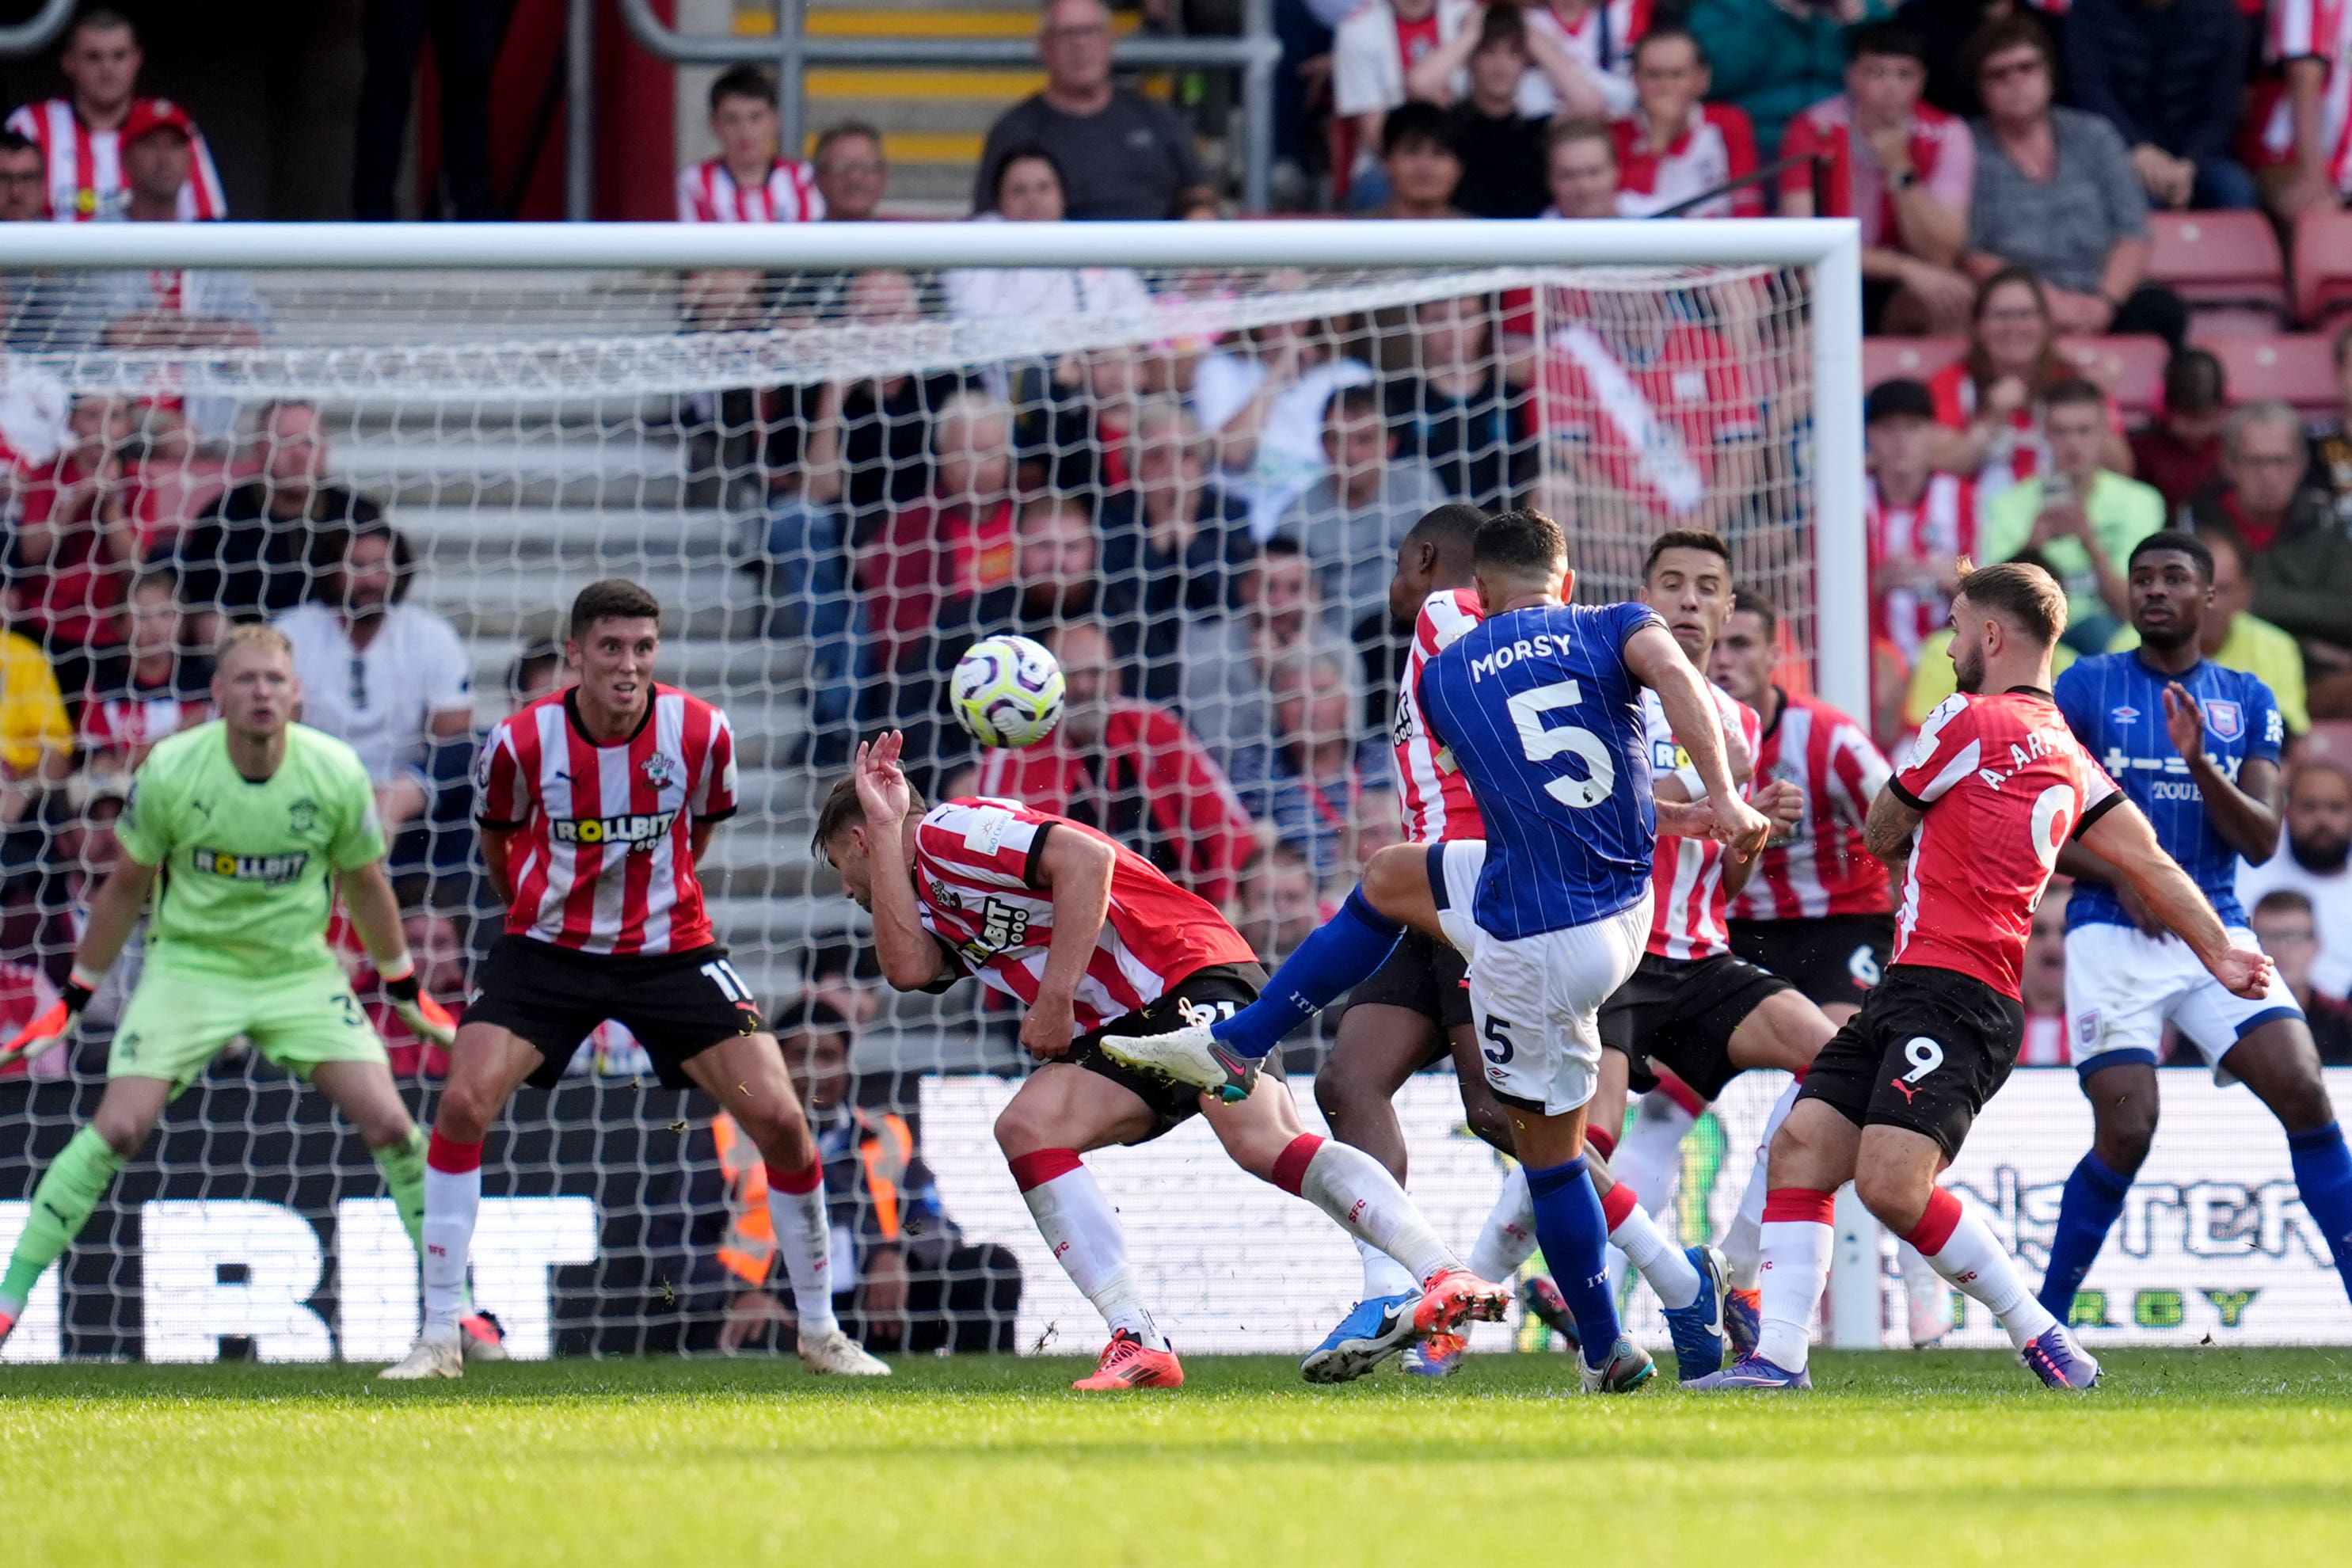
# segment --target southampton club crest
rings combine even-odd
[[[649,786],[657,791],[667,786],[673,775],[672,766],[667,755],[656,751],[645,760],[641,770]]]
[[[289,807],[290,831],[297,836],[307,836],[316,829],[319,807],[314,799],[305,795],[292,802]]]

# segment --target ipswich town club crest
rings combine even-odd
[[[2243,712],[2240,702],[2229,700],[2209,700],[2203,704],[2207,724],[2216,736],[2225,741],[2236,741],[2243,733]]]
[[[642,771],[649,786],[656,790],[666,787],[671,779],[673,771],[668,756],[656,751],[648,756],[642,765]]]

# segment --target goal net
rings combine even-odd
[[[1855,331],[1845,225],[1369,226],[1297,224],[1106,230],[982,224],[739,235],[655,228],[435,236],[331,229],[2,236],[8,312],[0,429],[10,463],[8,584],[12,790],[0,974],[12,1025],[60,984],[132,769],[156,740],[205,716],[204,653],[222,620],[272,616],[295,637],[309,721],[354,742],[396,826],[392,867],[429,985],[454,1004],[500,925],[468,826],[474,739],[514,705],[562,683],[562,615],[586,583],[632,577],[665,605],[661,678],[724,705],[739,736],[742,803],[703,863],[714,921],[744,982],[789,1035],[825,1125],[843,1277],[866,1280],[849,1321],[882,1344],[1092,1351],[1099,1326],[1037,1241],[989,1132],[1024,1068],[1015,1016],[966,984],[938,997],[881,989],[857,911],[808,845],[814,809],[860,736],[900,727],[926,792],[1010,795],[1099,824],[1223,907],[1269,961],[1286,952],[1401,826],[1386,729],[1404,643],[1387,591],[1402,531],[1435,505],[1538,506],[1568,526],[1582,598],[1627,597],[1649,542],[1668,527],[1714,528],[1781,616],[1781,679],[1867,712]],[[320,1097],[234,1046],[182,1098],[35,1300],[4,1354],[386,1359],[415,1331],[416,1268],[373,1163]],[[753,1159],[709,1102],[659,1089],[626,1033],[608,1026],[553,1091],[525,1090],[489,1146],[473,1284],[523,1354],[763,1345],[773,1336]],[[1315,1342],[1357,1293],[1354,1251],[1313,1211],[1233,1173],[1197,1125],[1095,1162],[1126,1217],[1141,1275],[1188,1349],[1297,1352]],[[2233,1336],[2313,1337],[2341,1322],[2283,1172],[2182,1117],[2167,1144],[2195,1163],[2104,1263],[2116,1321],[2158,1340],[2211,1331],[2229,1290],[2263,1293],[2285,1310],[2234,1310]],[[82,1042],[0,1081],[0,1247],[14,1239],[37,1174],[95,1104],[134,951],[93,1005]],[[1989,1114],[1960,1180],[2033,1257],[2084,1131],[2075,1100],[2020,1086]],[[1010,631],[1053,646],[1071,682],[1062,732],[1029,752],[980,752],[947,715],[943,677],[972,639]],[[1424,1078],[1403,1097],[1415,1195],[1465,1251],[1504,1167],[1465,1132],[1449,1081]],[[1740,1084],[1686,1145],[1667,1217],[1694,1240],[1729,1220],[1774,1083]],[[421,1121],[442,1068],[365,991]],[[1541,1340],[1515,1324],[1480,1331],[1483,1349]],[[1888,1265],[1884,1325],[1899,1336],[1903,1297]],[[1311,1073],[1323,1041],[1294,1040],[1288,1066]],[[1642,1291],[1635,1331],[1662,1332]]]

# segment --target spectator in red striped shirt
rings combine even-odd
[[[1815,210],[1813,164],[1791,166],[1780,177],[1780,211],[1785,216],[1856,216],[1862,228],[1865,331],[1957,335],[1966,331],[1975,300],[1975,282],[1956,266],[1967,237],[1975,163],[1974,140],[1966,123],[1922,100],[1929,68],[1920,35],[1896,24],[1877,22],[1850,34],[1844,93],[1815,104],[1790,121],[1781,148],[1782,156],[1826,158],[1826,205]]]
[[[1707,57],[1696,37],[1684,27],[1654,26],[1635,47],[1633,74],[1638,100],[1634,112],[1615,125],[1621,176],[1618,211],[1626,217],[1647,217],[1758,170],[1756,139],[1747,114],[1736,106],[1704,102],[1712,79]],[[1677,215],[1696,217],[1762,216],[1763,194],[1750,184]]]
[[[209,657],[186,651],[174,574],[166,567],[143,572],[132,584],[121,615],[121,646],[96,660],[87,688],[80,693],[79,747],[90,771],[128,778],[156,742],[213,717],[209,688],[213,667]]]
[[[777,92],[772,79],[756,67],[738,66],[721,74],[709,89],[709,127],[719,155],[681,170],[677,182],[678,218],[681,222],[750,223],[814,221],[826,216],[824,199],[817,186],[815,170],[807,163],[780,155]]]
[[[85,11],[68,34],[58,64],[71,87],[71,96],[20,106],[7,118],[6,128],[32,140],[41,150],[46,163],[48,216],[58,222],[121,218],[131,202],[126,163],[128,121],[136,110],[175,120],[186,128],[189,159],[180,184],[169,194],[173,216],[184,221],[223,219],[227,205],[216,170],[201,136],[170,100],[136,97],[136,83],[143,60],[131,24],[121,13],[102,6]]]

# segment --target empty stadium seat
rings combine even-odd
[[[1959,337],[1919,338],[1866,338],[1862,348],[1864,387],[1875,386],[1883,381],[1899,377],[1926,381],[1949,364],[1966,356],[1968,341]]]
[[[2259,212],[2201,212],[2151,214],[2148,279],[2171,286],[2189,306],[2193,316],[2209,331],[2268,331],[2285,325],[2290,302],[2284,260],[2270,222]]]
[[[2088,377],[2106,389],[2118,405],[2127,423],[2145,422],[2161,404],[2163,378],[2169,350],[2163,339],[2144,335],[2096,337],[2070,337],[2060,340],[2059,351]]]
[[[2285,401],[2308,416],[2336,413],[2341,403],[2334,365],[2331,337],[2318,332],[2253,337],[2217,337],[2202,342],[2223,364],[2231,401],[2236,404],[2260,398]]]
[[[2297,225],[2293,249],[2295,314],[2304,326],[2316,331],[2329,327],[2335,319],[2352,310],[2352,212],[2334,210],[2306,212]]]

